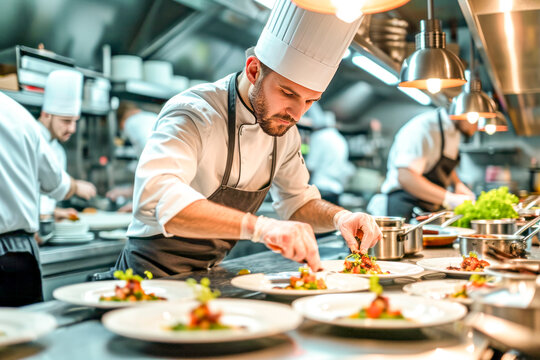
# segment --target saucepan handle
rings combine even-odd
[[[534,225],[539,221],[540,221],[540,216],[539,216],[534,219],[530,221],[520,228],[513,234],[514,236],[519,235]]]
[[[435,213],[431,216],[425,220],[414,225],[406,229],[401,235],[406,235],[411,232],[422,226],[431,222],[439,218],[444,215],[447,211],[442,211]]]

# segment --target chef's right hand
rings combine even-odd
[[[313,271],[318,271],[322,269],[317,244],[313,230],[309,224],[293,221],[282,221],[264,217],[265,216],[259,216],[256,223],[252,239],[253,242],[262,242],[269,248],[274,251],[279,252],[285,257],[300,263],[306,262]]]
[[[76,189],[75,194],[80,197],[87,200],[96,196],[97,190],[96,192],[96,188],[92,183],[82,180],[76,180]]]
[[[475,200],[474,196],[461,194],[458,194],[447,191],[443,202],[443,207],[452,210],[454,209],[465,201],[468,200],[473,201]]]

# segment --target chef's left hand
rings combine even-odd
[[[464,183],[460,182],[456,184],[455,185],[455,191],[453,191],[457,194],[460,194],[468,196],[472,198],[472,199],[476,199],[476,197],[475,195]]]
[[[340,231],[351,251],[356,252],[366,253],[368,249],[376,244],[382,237],[382,233],[376,223],[374,218],[368,214],[359,212],[353,213],[347,210],[342,210],[335,215],[333,221],[336,229]],[[358,247],[358,243],[355,237],[358,232],[362,233],[360,249]]]

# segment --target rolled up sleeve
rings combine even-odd
[[[205,199],[204,195],[192,188],[190,184],[197,172],[197,165],[200,159],[200,151],[203,147],[204,127],[196,125],[193,119],[194,115],[185,110],[181,112],[169,111],[164,110],[160,116],[152,133],[141,155],[136,174],[134,190],[134,216],[144,223],[158,222],[164,235],[171,236],[164,230],[164,225],[187,206],[198,200]]]
[[[276,172],[272,186],[270,190],[273,201],[273,207],[281,219],[288,219],[300,208],[308,202],[314,199],[321,199],[321,195],[317,187],[308,184],[309,178],[309,173],[306,167],[305,162],[300,150],[300,137],[298,133],[295,142],[297,144],[289,153],[285,161]]]

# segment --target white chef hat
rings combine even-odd
[[[333,77],[346,50],[350,44],[359,26],[360,18],[352,23],[343,22],[334,15],[311,12],[297,6],[289,0],[278,0],[274,6],[255,48],[255,54],[259,60],[267,66],[281,75],[296,83],[315,91],[324,91]]]
[[[83,76],[81,72],[74,70],[56,70],[50,73],[47,79],[45,87],[44,101],[42,110],[50,114],[64,116],[80,116],[81,108],[82,96]]]

